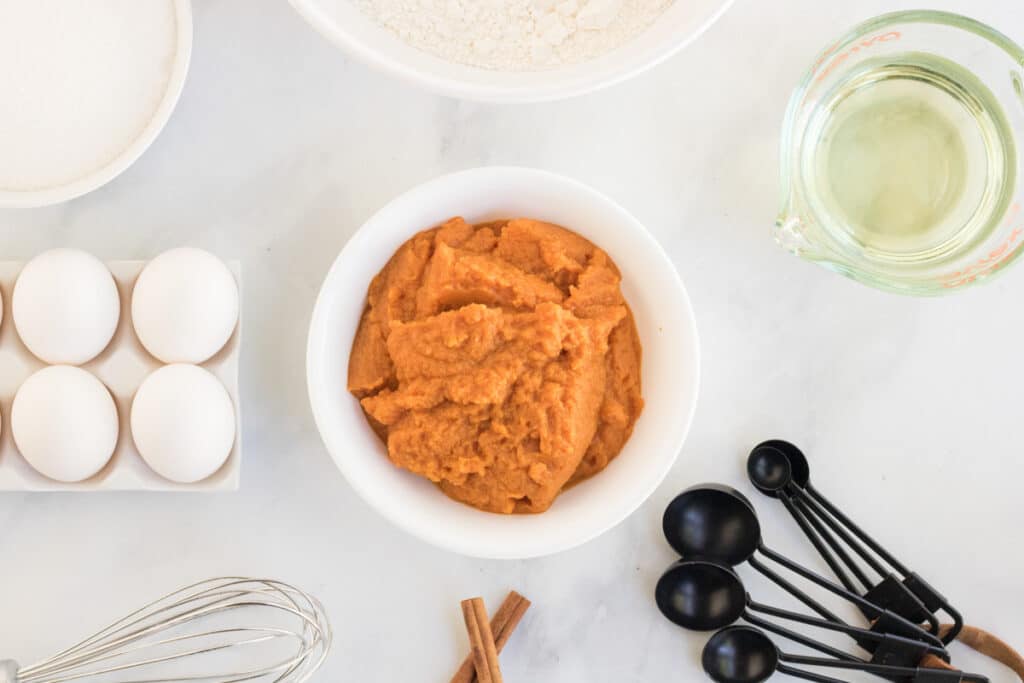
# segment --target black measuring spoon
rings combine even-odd
[[[848,590],[855,592],[860,591],[836,559],[833,551],[843,559],[866,587],[868,579],[861,573],[860,569],[837,543],[826,534],[823,534],[833,550],[825,547],[813,527],[813,523],[806,518],[800,502],[794,502],[787,490],[793,480],[793,466],[789,458],[780,450],[772,446],[761,444],[753,450],[748,458],[747,467],[748,477],[757,490],[770,497],[779,498],[840,581]]]
[[[711,561],[699,560],[682,560],[672,565],[661,577],[656,586],[655,595],[657,607],[667,619],[684,628],[697,631],[715,630],[733,624],[740,619],[836,658],[849,661],[865,661],[788,629],[774,622],[762,619],[755,612],[825,630],[844,633],[856,639],[875,642],[878,656],[872,658],[871,662],[915,667],[925,655],[932,654],[948,662],[948,654],[942,649],[919,641],[845,625],[758,603],[751,598],[740,578],[732,569]],[[903,656],[887,656],[882,653],[897,653]]]
[[[792,443],[781,440],[769,440],[755,446],[748,458],[748,476],[756,488],[766,495],[780,499],[839,579],[847,588],[874,603],[917,623],[928,621],[933,632],[939,631],[935,612],[943,611],[953,620],[952,628],[942,636],[942,642],[948,643],[955,639],[963,627],[963,617],[941,594],[908,568],[851,520],[814,487],[810,480],[809,464],[805,455]],[[833,532],[881,578],[873,582],[837,541]],[[858,590],[836,561],[837,556],[864,587],[863,592]],[[822,543],[822,539],[835,553],[834,557]],[[879,558],[890,566],[885,568]]]
[[[747,465],[748,476],[753,484],[760,492],[780,500],[844,587],[852,592],[857,593],[881,607],[889,609],[915,623],[928,622],[931,633],[938,633],[939,625],[936,616],[927,609],[923,602],[894,577],[889,582],[890,586],[883,594],[871,593],[870,589],[875,585],[836,539],[811,508],[813,501],[806,500],[798,491],[794,497],[789,493],[794,481],[794,466],[787,455],[774,445],[782,442],[773,441],[761,444],[750,453]],[[864,588],[857,588],[837,559],[842,560]],[[797,467],[801,468],[801,473],[806,471],[806,460],[796,459]],[[854,540],[840,530],[842,536],[848,544],[856,544]]]
[[[870,619],[876,620],[871,629],[939,645],[943,645],[936,636],[896,614],[878,607],[859,595],[836,584],[766,547],[762,541],[760,525],[753,505],[739,491],[716,483],[693,486],[677,496],[667,507],[663,517],[663,531],[668,542],[684,559],[710,559],[732,566],[745,562],[829,621],[843,623],[839,617],[761,562],[755,555],[760,554],[809,581],[857,606]]]
[[[777,672],[820,683],[845,683],[841,680],[791,667],[790,664],[859,671],[911,683],[989,683],[986,677],[955,670],[892,666],[789,654],[781,651],[767,635],[755,628],[744,626],[731,626],[720,631],[710,638],[702,653],[702,666],[710,678],[718,683],[761,683]]]

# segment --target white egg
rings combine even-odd
[[[101,470],[111,458],[117,443],[119,430],[118,412],[108,388],[89,372],[73,366],[51,366],[42,369],[30,376],[17,391],[11,410],[11,430],[17,449],[35,470],[52,479],[64,482],[76,482],[89,478]]]
[[[137,450],[152,469],[165,478],[180,483],[191,483],[203,480],[218,470],[228,458],[235,440],[236,424],[233,403],[223,384],[210,372],[195,365],[175,364],[160,368],[147,377],[137,391],[131,409],[131,430]]]
[[[56,249],[40,254],[24,266],[16,281],[11,302],[11,315],[19,336],[30,352],[48,364],[80,365],[96,357],[108,346],[116,330],[120,316],[120,299],[115,281],[107,266],[87,252],[71,249]]]
[[[164,363],[203,363],[223,348],[233,333],[237,323],[239,310],[238,286],[231,272],[221,260],[206,251],[193,248],[179,248],[163,253],[146,265],[136,282],[132,297],[133,324],[140,342],[155,357]]]

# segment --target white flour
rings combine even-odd
[[[450,61],[486,68],[508,71],[538,70],[588,60],[615,49],[645,30],[675,0],[351,0],[366,14],[413,46]]]

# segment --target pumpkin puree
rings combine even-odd
[[[608,255],[579,235],[558,226],[525,218],[474,225],[455,217],[439,227],[419,233],[402,245],[372,282],[349,360],[348,388],[359,400],[371,424],[385,442],[392,463],[436,482],[448,496],[483,510],[504,513],[533,513],[545,511],[563,489],[602,470],[623,448],[641,411],[641,347],[632,314],[621,293],[619,271]]]

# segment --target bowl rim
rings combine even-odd
[[[312,312],[306,358],[307,388],[315,424],[328,453],[350,486],[363,501],[399,529],[436,547],[466,556],[489,559],[525,559],[550,555],[579,546],[602,535],[628,518],[653,495],[677,461],[694,420],[700,387],[700,344],[694,311],[687,290],[673,263],[656,239],[639,221],[611,199],[580,181],[544,170],[519,166],[483,166],[445,174],[412,187],[393,198],[366,220],[351,236],[333,262],[323,281]],[[567,190],[580,193],[614,214],[617,221],[632,228],[634,238],[645,243],[645,251],[668,267],[675,287],[673,297],[678,299],[684,331],[691,341],[687,361],[692,377],[685,395],[676,406],[676,438],[663,446],[667,452],[657,469],[651,472],[641,492],[604,507],[605,514],[594,524],[569,538],[543,539],[526,548],[495,544],[482,549],[478,543],[466,541],[411,514],[400,513],[399,506],[387,504],[384,494],[358,475],[354,476],[344,457],[349,438],[336,424],[333,414],[329,412],[330,397],[322,368],[326,348],[337,348],[324,343],[330,332],[328,307],[336,296],[336,281],[344,281],[346,265],[356,258],[377,224],[392,221],[391,215],[404,204],[446,185],[460,182],[473,175],[529,179],[541,183],[554,183]],[[464,505],[451,500],[452,505]]]
[[[193,45],[193,16],[191,0],[172,0],[177,30],[174,54],[165,88],[158,105],[141,131],[121,152],[108,163],[70,182],[34,190],[19,191],[13,190],[0,190],[0,208],[37,208],[61,203],[87,194],[109,183],[134,164],[152,144],[163,130],[175,109],[183,91],[191,60]]]
[[[445,76],[413,66],[402,59],[385,53],[374,48],[357,34],[330,18],[322,8],[319,0],[288,0],[296,12],[322,36],[349,55],[377,70],[394,76],[405,82],[451,98],[491,103],[536,103],[562,100],[590,93],[622,82],[644,73],[667,60],[698,39],[731,8],[736,0],[718,0],[718,6],[683,39],[666,44],[635,65],[575,76],[567,83],[526,86],[469,84],[457,78]],[[486,73],[502,74],[507,72],[478,69]],[[538,73],[550,73],[558,69]]]

